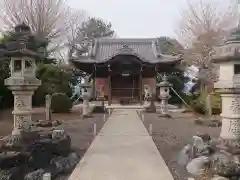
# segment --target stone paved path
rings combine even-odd
[[[163,159],[159,153],[152,139],[149,135],[143,124],[138,116],[136,111],[132,110],[114,110],[112,114],[84,156],[76,167],[69,179],[70,180],[173,180],[173,178]]]

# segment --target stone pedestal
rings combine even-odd
[[[221,94],[222,102],[222,111],[221,115],[222,119],[222,127],[220,135],[220,137],[222,140],[223,145],[240,148],[240,92],[239,94],[235,94],[223,93],[225,94]]]
[[[171,117],[171,116],[168,111],[168,101],[169,97],[162,97],[161,100],[161,112],[160,117]]]
[[[14,109],[12,113],[13,113],[14,119],[14,124],[12,134],[7,141],[9,142],[5,143],[10,147],[14,146],[18,146],[22,143],[23,139],[23,138],[22,134],[27,131],[30,131],[30,125],[32,122],[32,96],[34,92],[38,87],[41,83],[41,81],[35,78],[27,78],[21,77],[23,78],[11,77],[5,80],[5,84],[12,92],[14,96]]]
[[[149,102],[148,102],[145,108],[145,112],[150,113],[156,113],[156,110],[155,101],[153,97],[153,95],[149,100],[151,101]]]
[[[14,120],[14,125],[12,134],[15,135],[19,135],[23,131],[28,131],[30,126],[29,126],[32,120],[31,118],[32,116],[32,96],[34,92],[38,87],[41,83],[41,81],[35,78],[29,79],[11,77],[5,80],[5,84],[12,92],[14,96],[14,108],[13,112]]]

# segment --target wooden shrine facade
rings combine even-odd
[[[96,39],[90,46],[89,51],[86,55],[76,58],[72,58],[71,61],[75,67],[81,70],[93,75],[94,79],[94,95],[96,99],[103,99],[108,100],[108,104],[117,103],[123,99],[131,99],[136,102],[142,102],[144,95],[144,86],[149,86],[154,94],[156,90],[156,72],[166,72],[181,61],[181,56],[171,56],[162,54],[156,39]]]

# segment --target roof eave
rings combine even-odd
[[[1,52],[3,57],[16,57],[21,56],[19,57],[25,56],[36,57],[40,58],[44,58],[45,57],[40,54],[26,49],[18,49],[20,50],[8,51],[6,50],[0,51]]]
[[[154,61],[141,59],[144,63],[153,64],[172,64],[181,62],[183,60],[182,57],[177,57],[171,56],[173,57],[167,56],[162,56]],[[82,64],[103,64],[108,62],[111,61],[112,58],[108,58],[104,60],[100,60],[100,61],[93,58],[87,57],[83,58],[73,58],[69,60],[72,62]]]

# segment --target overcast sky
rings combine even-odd
[[[70,5],[74,8],[82,9],[88,12],[91,16],[95,16],[103,19],[108,21],[112,23],[114,29],[119,37],[126,38],[132,37],[149,38],[161,36],[175,36],[174,30],[176,27],[176,23],[179,16],[180,10],[184,5],[186,0],[69,0]]]
[[[181,10],[187,6],[187,0],[69,0],[70,5],[74,8],[85,10],[89,15],[98,17],[108,21],[112,23],[114,29],[119,37],[127,38],[132,37],[149,38],[163,36],[175,36],[174,32],[177,27],[177,24]],[[229,1],[232,2],[238,0],[202,0],[209,2],[222,6],[228,6]],[[193,0],[191,1],[200,5],[199,0]]]

